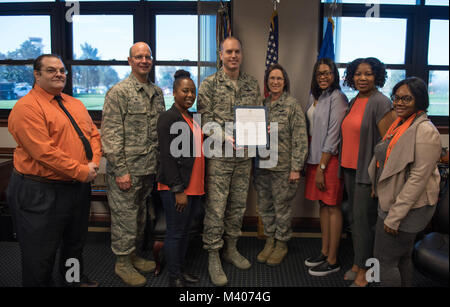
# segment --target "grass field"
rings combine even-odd
[[[74,97],[82,101],[88,110],[95,111],[100,111],[103,109],[103,105],[105,97],[105,95],[97,94],[82,94]],[[0,100],[0,109],[11,109],[15,104],[18,100]],[[173,102],[173,95],[168,95],[163,98],[165,98],[166,109],[168,109],[172,106]]]

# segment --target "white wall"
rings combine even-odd
[[[308,97],[313,66],[317,57],[318,35],[319,1],[282,0],[278,8],[279,22],[279,63],[287,69],[291,83],[291,94],[298,99],[304,106]],[[265,67],[265,61],[270,19],[273,11],[272,0],[234,0],[233,13],[233,33],[240,38],[243,44],[243,51],[244,57],[242,69],[258,79],[262,90]]]
[[[9,132],[7,127],[0,127],[0,147],[9,148],[15,148],[17,145],[14,139],[10,133]]]

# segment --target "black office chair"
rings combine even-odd
[[[419,272],[433,280],[443,282],[448,284],[449,274],[449,199],[448,184],[446,184],[438,202],[435,214],[432,221],[433,232],[427,234],[419,241],[415,245],[413,255],[413,261]],[[448,165],[447,167],[447,175],[448,173]]]

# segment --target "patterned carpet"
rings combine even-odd
[[[245,271],[240,270],[228,263],[223,263],[223,267],[229,281],[228,287],[338,287],[348,287],[351,282],[342,280],[344,273],[351,267],[353,254],[351,240],[348,238],[341,241],[339,260],[341,264],[341,270],[326,277],[316,277],[310,276],[304,263],[304,259],[319,252],[321,240],[317,238],[293,238],[289,243],[289,253],[281,265],[273,267],[255,262],[258,252],[263,248],[265,241],[254,237],[242,237],[238,242],[238,247],[242,254],[253,262],[252,267]],[[111,250],[109,233],[94,233],[90,232],[84,254],[86,267],[85,271],[90,278],[99,282],[102,287],[124,287],[125,285],[114,273],[115,258]],[[0,246],[0,287],[21,287],[20,251],[17,242],[11,242],[1,241]],[[209,279],[207,265],[207,254],[202,248],[200,237],[196,237],[191,242],[188,253],[188,271],[200,276],[201,280],[198,284],[194,284],[193,287],[214,287]],[[167,270],[163,268],[162,273],[156,277],[151,273],[145,275],[148,279],[147,287],[167,287],[169,282]],[[445,286],[429,279],[416,271],[414,277],[414,287],[441,287]],[[152,258],[151,250],[143,252],[145,257]],[[55,271],[55,280],[58,281],[58,275]]]

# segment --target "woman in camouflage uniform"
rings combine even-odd
[[[264,105],[267,109],[272,138],[274,132],[279,131],[276,140],[278,144],[278,162],[274,168],[255,168],[254,185],[258,194],[258,209],[264,225],[264,233],[268,237],[264,249],[257,255],[257,261],[263,263],[274,266],[280,264],[287,253],[287,242],[291,237],[291,206],[290,201],[294,198],[300,178],[300,172],[303,168],[305,159],[308,151],[308,146],[305,117],[302,108],[295,98],[289,95],[289,81],[287,73],[281,65],[275,64],[268,69],[265,75],[265,84],[271,94],[264,101]]]

